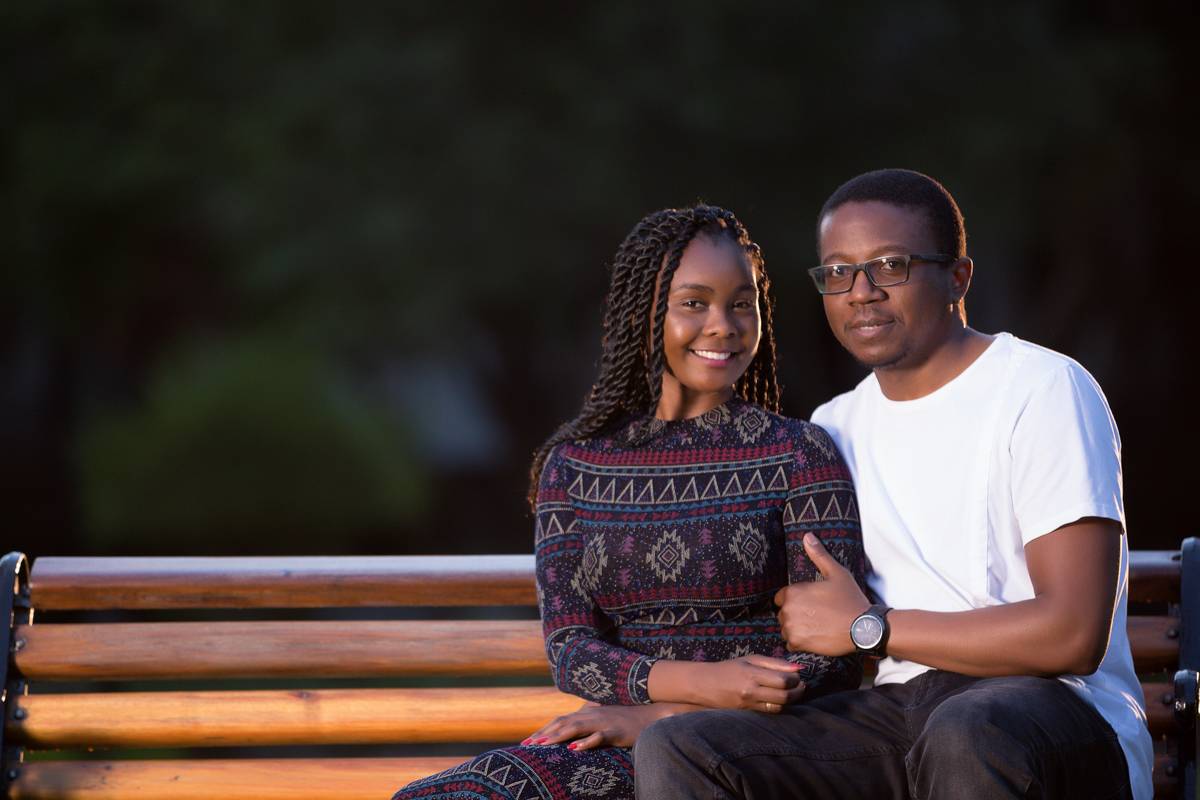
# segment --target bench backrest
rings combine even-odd
[[[233,558],[38,558],[30,574],[20,553],[4,558],[0,601],[11,604],[2,737],[4,797],[236,798],[387,797],[408,781],[460,763],[466,756],[400,753],[403,746],[518,742],[554,716],[576,709],[582,702],[552,688],[536,612],[532,556]],[[1131,554],[1129,635],[1143,684],[1151,732],[1162,744],[1155,768],[1156,792],[1161,797],[1177,796],[1180,778],[1194,782],[1195,742],[1174,721],[1176,671],[1200,613],[1181,606],[1181,567],[1195,540],[1187,541],[1183,553],[1142,551]],[[87,750],[116,747],[116,757],[98,759]],[[44,751],[74,750],[66,760],[46,760]],[[270,748],[306,746],[302,757]],[[1187,562],[1200,568],[1200,551]]]

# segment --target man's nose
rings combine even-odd
[[[864,303],[878,301],[887,294],[871,282],[865,269],[855,273],[851,287],[847,295],[848,301],[852,303]]]

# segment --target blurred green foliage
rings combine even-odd
[[[90,545],[102,550],[199,552],[237,547],[271,553],[304,550],[313,535],[325,541],[361,531],[393,526],[423,511],[423,477],[397,426],[381,409],[364,406],[363,398],[320,373],[323,366],[311,355],[271,341],[245,341],[232,348],[212,348],[158,370],[142,408],[119,416],[108,416],[82,430],[80,455],[85,529],[93,535]]]
[[[1169,423],[1190,413],[1184,384],[1190,337],[1141,276],[1177,252],[1176,240],[1200,211],[1200,163],[1191,122],[1198,78],[1180,4],[925,0],[831,4],[771,0],[563,3],[152,0],[41,0],[0,11],[3,282],[0,304],[0,481],[16,548],[41,551],[527,551],[530,538],[520,499],[529,453],[576,408],[593,375],[607,260],[643,213],[701,199],[734,209],[763,247],[776,291],[785,408],[799,416],[861,376],[832,341],[807,279],[816,209],[839,183],[866,169],[905,165],[941,179],[965,210],[977,272],[968,307],[977,328],[1009,331],[1078,357],[1105,386],[1125,438],[1129,512],[1139,547],[1178,542],[1183,512],[1165,498],[1183,497],[1200,476],[1191,460],[1168,456],[1200,446],[1197,434]],[[448,467],[410,397],[435,396],[416,383],[399,392],[390,383],[416,360],[471,378],[509,442],[501,454]],[[1147,386],[1155,389],[1157,414],[1142,414]],[[472,426],[452,417],[441,422],[452,433]]]

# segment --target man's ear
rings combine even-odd
[[[968,290],[973,272],[973,260],[969,257],[963,257],[949,265],[948,270],[950,277],[950,283],[949,287],[954,303],[958,303],[963,300]]]

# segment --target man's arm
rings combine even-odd
[[[888,615],[891,631],[886,650],[888,655],[944,670],[985,677],[1017,675],[1050,676],[1094,673],[1106,652],[1116,602],[1122,532],[1118,522],[1089,516],[1033,540],[1024,550],[1035,597],[1029,600],[960,612],[937,612],[909,609],[892,610]],[[806,537],[804,546],[827,580],[787,586],[776,595],[783,635],[789,650],[808,650],[833,657],[855,651],[848,633],[852,620],[871,605],[850,574],[812,537]]]

